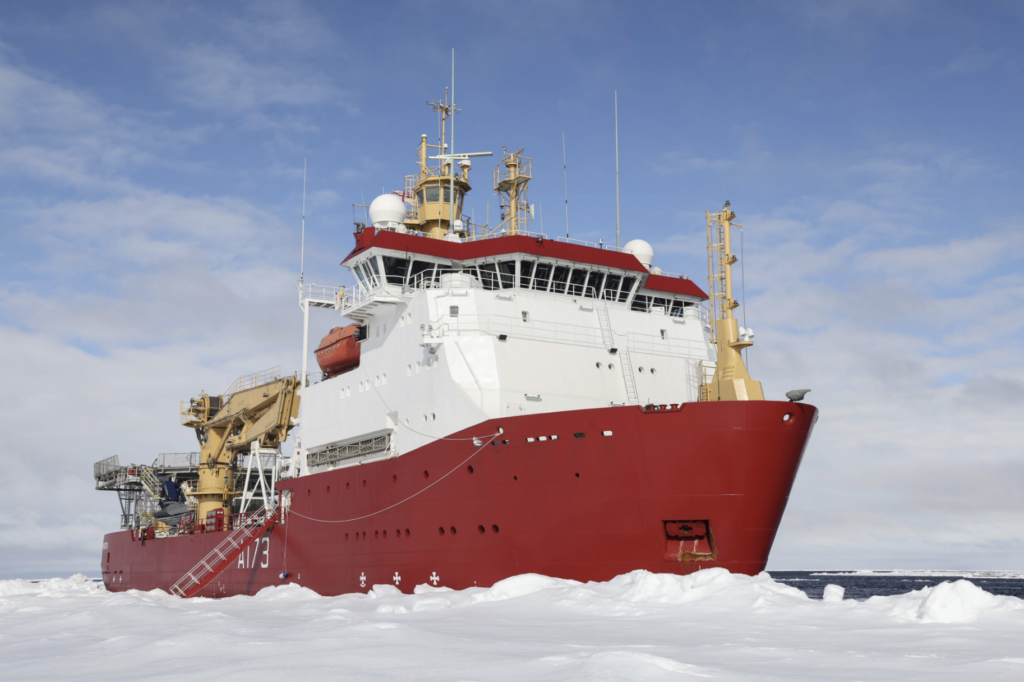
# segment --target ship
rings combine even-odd
[[[376,197],[354,229],[354,246],[341,262],[356,284],[344,287],[297,283],[303,322],[302,370],[288,376],[276,368],[241,377],[220,395],[203,393],[180,406],[181,424],[197,433],[198,452],[160,454],[149,464],[122,463],[116,454],[94,464],[95,488],[119,493],[121,528],[104,536],[100,563],[104,585],[111,591],[162,589],[183,597],[248,595],[266,587],[297,583],[325,596],[365,591],[384,583],[410,593],[417,584],[464,590],[528,572],[584,581],[604,581],[636,569],[681,575],[716,566],[747,575],[763,571],[818,412],[797,390],[786,400],[768,400],[743,363],[754,333],[738,324],[733,283],[735,214],[729,204],[706,214],[708,289],[654,265],[654,248],[639,238],[619,247],[532,232],[528,191],[534,168],[522,149],[502,152],[491,180],[501,205],[500,223],[476,224],[464,208],[473,160],[491,153],[455,153],[448,136],[453,104],[432,101],[441,130],[435,144],[420,136],[415,171],[399,190]],[[310,311],[338,319],[314,353],[320,372],[308,371]]]

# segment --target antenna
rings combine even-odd
[[[306,159],[304,156],[303,183],[302,216],[301,242],[300,253],[300,284],[303,280],[304,276],[304,238],[305,216],[306,190]]]
[[[619,191],[619,161],[618,128],[617,103],[617,91],[615,91],[615,148],[616,170],[616,248],[620,248],[620,214]]]
[[[566,148],[565,143],[565,134],[563,130],[562,139],[563,137],[563,170],[564,178],[565,200],[566,233],[567,240],[569,237],[569,228],[568,207],[567,184]]]
[[[449,234],[455,234],[454,229],[454,208],[456,201],[456,197],[454,189],[455,168],[454,163],[454,144],[455,100],[454,91],[455,69],[455,51],[452,47],[452,83],[451,87],[452,99],[452,112],[450,157],[449,164],[450,183],[449,204],[450,209]]]

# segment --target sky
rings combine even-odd
[[[539,207],[535,230],[615,243],[614,96],[618,93],[622,241],[641,237],[655,246],[655,265],[707,284],[704,213],[729,201],[742,224],[742,323],[756,331],[748,368],[772,400],[801,387],[821,412],[769,561],[769,569],[864,568],[1021,568],[1024,563],[1024,265],[1023,4],[997,1],[519,2],[10,3],[0,15],[0,372],[6,403],[0,411],[0,577],[98,574],[102,534],[118,528],[117,497],[93,490],[91,463],[109,456],[147,464],[158,453],[197,450],[193,432],[178,425],[178,402],[205,391],[222,392],[240,375],[278,365],[289,374],[301,365],[301,316],[294,287],[299,272],[304,160],[307,165],[305,280],[334,286],[352,281],[338,264],[352,247],[352,224],[374,195],[401,188],[421,133],[436,134],[437,120],[426,103],[449,88],[455,49],[456,151],[524,150],[535,161],[529,199]],[[467,208],[479,222],[498,213],[489,185],[495,159],[475,159]],[[313,312],[311,344],[339,320],[326,312]]]

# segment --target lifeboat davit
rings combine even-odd
[[[318,348],[315,352],[317,362],[328,379],[358,367],[360,360],[360,347],[358,342],[360,335],[360,328],[356,325],[349,325],[344,327],[335,327],[322,339]]]

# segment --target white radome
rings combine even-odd
[[[404,227],[404,221],[406,214],[405,204],[401,198],[393,194],[382,194],[374,199],[369,206],[369,218],[373,227],[383,229],[398,229]]]
[[[645,268],[650,269],[653,262],[654,253],[653,248],[649,243],[644,240],[639,239],[635,239],[626,243],[623,248],[623,252],[631,254],[635,256]]]

